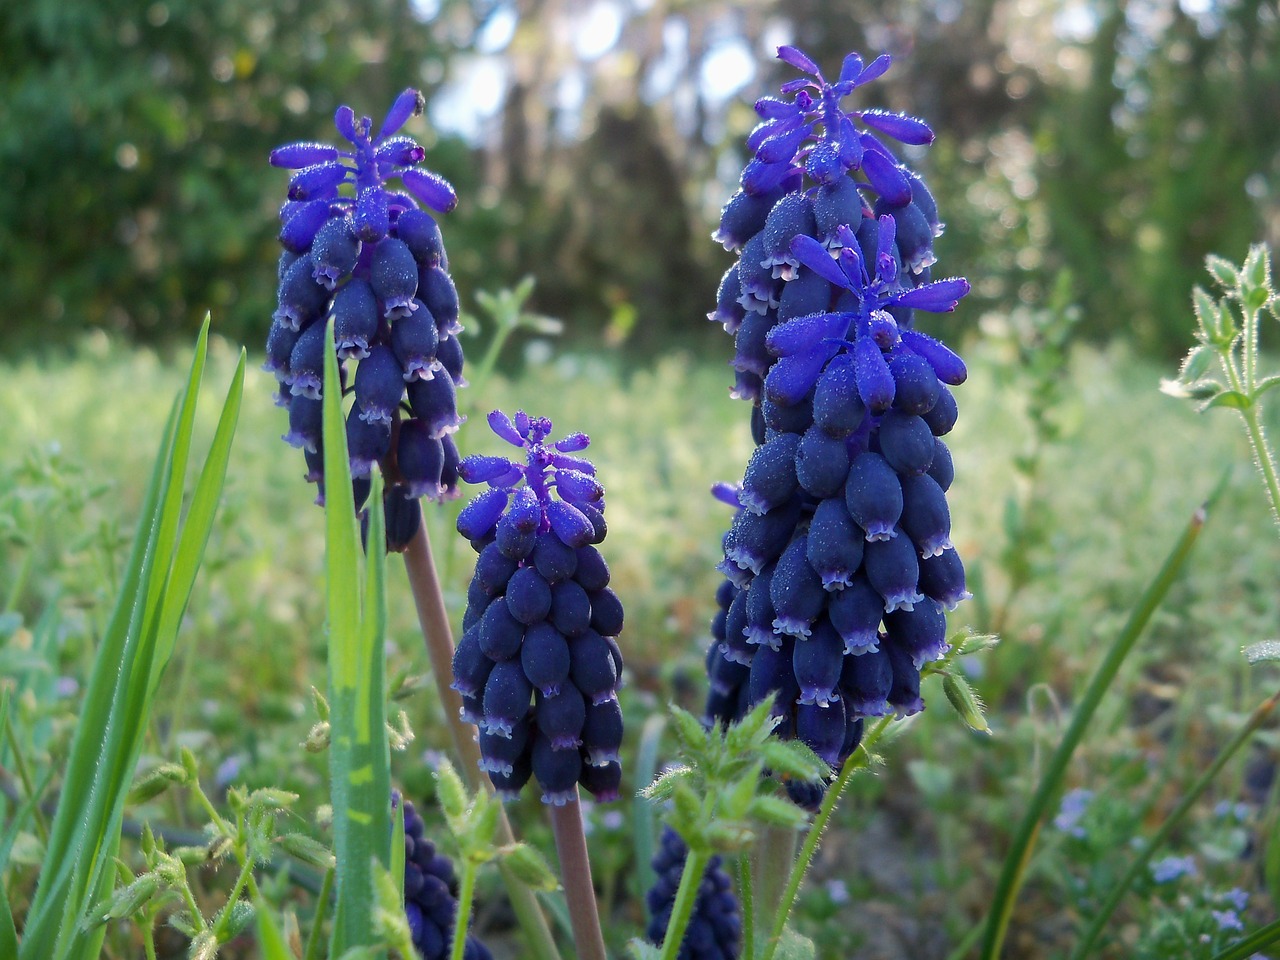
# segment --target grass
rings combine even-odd
[[[1127,865],[1122,844],[1104,838],[1150,834],[1247,714],[1275,688],[1274,667],[1246,668],[1240,647],[1274,636],[1280,601],[1273,586],[1280,553],[1242,436],[1226,415],[1199,417],[1156,389],[1164,370],[1118,348],[1074,350],[1054,418],[1063,438],[1046,449],[1035,503],[1046,534],[1026,551],[1033,575],[1010,600],[1008,504],[1027,502],[1026,476],[1012,467],[1032,441],[1019,372],[997,341],[970,349],[970,381],[958,391],[962,419],[950,439],[958,474],[950,493],[954,535],[979,595],[952,615],[952,626],[984,630],[1000,609],[1005,642],[979,659],[971,680],[990,708],[991,738],[969,732],[948,707],[939,684],[925,691],[930,710],[890,729],[877,775],[854,777],[800,901],[801,921],[824,955],[946,956],[981,917],[1012,830],[1088,676],[1192,510],[1236,463],[1187,574],[1177,583],[1095,718],[1066,782],[1095,791],[1086,838],[1046,826],[1011,928],[1005,957],[1065,956],[1075,930]],[[316,721],[310,690],[325,689],[324,512],[309,506],[300,453],[281,443],[285,414],[270,404],[273,383],[251,363],[224,494],[169,674],[158,691],[143,766],[190,747],[216,789],[276,787],[302,794],[296,810],[313,811],[327,799],[326,760],[299,747]],[[644,718],[672,696],[696,710],[722,530],[730,515],[705,492],[714,480],[737,480],[751,448],[746,405],[727,398],[730,373],[720,362],[675,354],[632,369],[617,355],[560,357],[490,383],[483,399],[463,394],[472,420],[458,437],[465,452],[497,452],[500,442],[481,429],[485,411],[520,407],[553,418],[559,431],[586,430],[609,500],[610,535],[603,548],[627,611],[629,757]],[[149,465],[183,373],[169,358],[90,340],[58,362],[15,361],[0,369],[0,443],[8,453],[0,470],[0,593],[10,617],[0,625],[0,657],[31,647],[41,615],[55,605],[59,624],[49,657],[61,697],[16,706],[27,729],[44,731],[28,744],[36,775],[64,755],[78,698],[122,572]],[[1263,732],[1241,762],[1232,763],[1170,849],[1199,856],[1203,882],[1253,891],[1252,926],[1274,917],[1278,867],[1267,873],[1268,833],[1274,832],[1275,733]],[[1103,956],[1137,956],[1185,907],[1191,888],[1147,889],[1117,912]],[[418,692],[397,701],[419,739],[391,758],[393,779],[416,801],[434,789],[423,752],[446,744],[434,696]],[[425,670],[409,590],[392,568],[387,623],[389,687]],[[451,530],[456,505],[426,510],[450,609],[460,618],[472,553]],[[631,840],[595,812],[592,842],[600,886],[625,891]],[[20,926],[39,839],[15,837],[8,878]],[[174,793],[128,811],[181,829],[201,823],[200,811]],[[1222,800],[1247,803],[1248,856],[1210,810]],[[239,349],[212,338],[206,380],[228,381]],[[214,433],[216,403],[197,410],[193,446],[203,450]],[[201,894],[216,908],[230,879],[209,869],[200,875]],[[134,955],[129,929],[115,924],[106,939],[110,956]],[[630,902],[616,904],[615,951],[636,915]],[[538,843],[535,811],[527,801],[512,812]],[[503,925],[482,907],[477,924]]]

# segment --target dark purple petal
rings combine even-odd
[[[575,503],[599,500],[604,494],[604,489],[596,479],[584,473],[574,470],[557,469],[555,473],[555,481],[557,489],[563,499]]]
[[[380,163],[387,163],[397,166],[409,166],[422,161],[425,156],[425,151],[416,141],[408,137],[395,137],[379,145],[375,152],[375,159]]]
[[[770,330],[766,340],[769,350],[777,356],[786,356],[813,349],[830,337],[842,338],[846,334],[851,318],[850,314],[820,313],[789,320]]]
[[[421,114],[425,106],[425,100],[422,94],[416,89],[408,88],[401,93],[391,107],[375,140],[381,141],[394,134],[407,122],[410,117]]]
[[[585,546],[591,541],[594,533],[593,525],[586,515],[571,504],[560,501],[550,501],[544,505],[546,516],[552,530],[561,541],[574,548]]]
[[[334,194],[338,185],[345,179],[348,169],[340,163],[335,162],[319,164],[302,169],[292,177],[288,195],[290,199],[299,200],[321,199]]]
[[[887,53],[879,56],[858,75],[857,80],[857,85],[865,84],[878,78],[885,73],[892,63],[892,57]]]
[[[524,441],[517,431],[510,418],[502,410],[494,410],[487,416],[487,421],[491,429],[501,438],[518,447],[524,447]]]
[[[865,149],[861,166],[870,184],[885,201],[894,206],[904,205],[911,200],[911,188],[909,182],[898,165],[886,155],[875,149]],[[868,146],[865,136],[862,140],[864,147]]]
[[[891,301],[903,306],[933,312],[949,312],[955,309],[959,300],[969,292],[970,286],[964,278],[954,278],[929,283],[900,294]]]
[[[901,333],[903,341],[913,352],[925,358],[934,369],[939,379],[944,383],[952,385],[962,384],[967,379],[967,369],[962,359],[942,343],[927,335],[911,329],[903,329]]]
[[[861,119],[869,127],[887,135],[904,144],[923,145],[932,143],[934,139],[934,132],[924,121],[904,114],[875,109],[861,111]]]
[[[853,353],[859,395],[865,405],[874,412],[884,411],[892,404],[895,393],[895,383],[888,365],[880,349],[870,337],[861,337],[855,343]]]
[[[429,171],[411,170],[402,171],[399,175],[406,189],[421,202],[437,212],[446,213],[454,209],[457,203],[457,196],[452,186],[440,176]]]
[[[755,102],[754,108],[758,115],[767,120],[771,120],[794,117],[798,114],[798,109],[794,103],[771,97],[764,97]]]
[[[841,117],[838,139],[842,162],[851,169],[861,168],[864,152],[864,148],[859,134],[848,115]]]
[[[558,451],[565,453],[569,453],[579,451],[584,449],[590,444],[590,439],[587,434],[579,432],[579,433],[570,434],[553,444],[554,448]]]
[[[765,383],[766,396],[772,401],[786,405],[794,405],[804,398],[813,387],[827,360],[838,348],[831,346],[783,358],[770,371]]]
[[[747,150],[754,152],[767,140],[789,132],[797,128],[804,119],[803,114],[794,111],[794,114],[777,119],[770,119],[755,126],[746,139]]]
[[[814,238],[799,234],[791,241],[790,250],[799,262],[832,283],[844,289],[851,289],[850,282],[826,248]]]
[[[332,162],[338,159],[338,149],[329,145],[315,142],[299,142],[275,148],[269,155],[269,163],[273,166],[289,169],[301,169],[310,166]]]
[[[791,162],[772,164],[765,163],[757,159],[753,159],[747,163],[741,176],[740,181],[744,191],[749,194],[756,195],[769,192],[782,183],[792,169]]]
[[[510,492],[500,488],[491,488],[481,493],[460,511],[457,521],[457,528],[460,534],[470,540],[476,540],[488,534],[496,524],[507,504]]]
[[[777,58],[799,70],[814,76],[818,76],[820,71],[817,65],[806,55],[798,49],[789,45],[778,46],[777,53]]]
[[[789,162],[795,155],[797,149],[812,130],[812,124],[805,124],[781,134],[767,138],[762,142],[757,152],[757,158],[766,163]]]
[[[863,69],[863,62],[860,56],[856,53],[851,52],[844,59],[838,81],[840,83],[844,83],[850,81],[856,81]]]
[[[481,455],[469,455],[458,464],[458,474],[465,481],[472,484],[487,482],[504,474],[511,469],[513,465],[511,461],[504,457]]]
[[[375,243],[387,236],[390,226],[388,195],[381,186],[363,188],[359,193],[353,217],[353,225],[357,236],[364,242]]]
[[[306,252],[320,228],[330,219],[331,207],[329,199],[319,199],[299,204],[282,227],[278,237],[280,243],[289,251],[300,254]]]
[[[335,113],[334,120],[336,128],[343,137],[353,143],[357,142],[358,136],[356,131],[354,110],[346,105],[341,105]]]

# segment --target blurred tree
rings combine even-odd
[[[283,141],[324,136],[336,105],[350,100],[358,110],[384,111],[398,90],[439,77],[440,44],[404,0],[380,0],[354,5],[336,0],[167,0],[146,5],[126,0],[30,0],[4,4],[0,30],[0,163],[9,179],[0,199],[0,267],[6,280],[0,299],[9,318],[8,347],[61,340],[86,327],[107,327],[150,339],[191,329],[206,309],[214,310],[218,329],[253,345],[261,341],[272,308],[275,211],[285,179],[266,170],[269,148]]]

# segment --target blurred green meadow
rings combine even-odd
[[[892,726],[881,751],[888,763],[854,779],[801,898],[799,924],[825,957],[948,957],[983,915],[1011,832],[1086,680],[1188,518],[1225,476],[1225,486],[1194,555],[1108,696],[1071,768],[1067,788],[1092,791],[1080,814],[1046,823],[1006,947],[1006,957],[1064,957],[1081,920],[1126,866],[1136,838],[1151,833],[1249,711],[1276,688],[1276,666],[1247,667],[1240,648],[1277,635],[1280,546],[1241,434],[1225,410],[1201,416],[1157,388],[1172,371],[1119,345],[1069,348],[1045,370],[1026,363],[1035,335],[1025,316],[990,316],[965,349],[971,376],[957,392],[962,418],[950,438],[958,474],[950,493],[954,537],[976,595],[949,617],[952,630],[999,631],[1000,645],[965,662],[970,682],[988,706],[989,736],[968,730],[933,679],[925,684],[926,713]],[[185,358],[92,336],[57,360],[13,359],[0,367],[0,537],[0,673],[40,681],[15,707],[33,782],[55,788],[96,640],[116,591],[141,493]],[[635,742],[644,721],[672,699],[700,713],[722,535],[731,515],[707,493],[715,480],[737,481],[752,447],[747,404],[729,399],[725,356],[672,352],[638,364],[618,353],[564,352],[528,349],[516,374],[500,374],[459,400],[471,420],[457,436],[464,453],[499,452],[482,419],[494,407],[550,416],[559,431],[586,431],[609,502],[608,562],[627,609],[624,797],[638,789]],[[298,811],[317,811],[328,799],[325,754],[303,749],[316,717],[310,690],[326,687],[322,511],[312,506],[300,453],[281,442],[286,413],[270,403],[275,381],[252,359],[222,506],[153,718],[143,768],[190,747],[212,796],[233,785],[281,787],[301,794]],[[1274,918],[1280,896],[1275,730],[1264,730],[1216,782],[1166,852],[1194,858],[1195,872],[1159,885],[1148,877],[1113,920],[1103,957],[1194,956],[1169,946],[1212,934],[1186,929],[1225,905],[1214,897],[1240,887],[1250,901],[1237,912],[1251,927]],[[446,738],[400,564],[391,562],[388,655],[392,716],[402,709],[415,740],[392,757],[393,780],[430,812],[432,751],[444,750]],[[592,810],[592,851],[617,951],[639,916],[628,804]],[[459,504],[427,507],[427,521],[456,628],[474,555],[451,528]],[[28,829],[11,837],[9,892],[19,917],[40,860],[40,837]],[[128,810],[179,837],[202,817],[179,790]],[[510,923],[496,887],[484,887],[476,923],[500,952]],[[239,345],[213,337],[207,382],[219,391],[234,367]],[[231,879],[214,866],[193,873],[202,898],[219,905]],[[137,956],[136,930],[125,922],[107,932],[107,956]],[[536,842],[544,829],[536,800],[524,799],[512,816]],[[215,404],[201,406],[195,449],[212,436]],[[7,767],[2,804],[26,795]],[[290,880],[279,873],[268,887],[289,902]],[[247,940],[223,955],[254,956]]]

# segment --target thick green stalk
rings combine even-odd
[[[698,891],[710,857],[707,853],[690,849],[684,867],[669,921],[664,936],[660,960],[676,960],[695,905]]]
[[[1248,960],[1256,954],[1263,948],[1280,941],[1280,920],[1276,920],[1256,931],[1248,937],[1231,947],[1225,949],[1214,956],[1211,960]]]
[[[475,728],[461,719],[461,697],[451,686],[453,646],[452,632],[424,523],[410,541],[404,553],[404,562],[421,629],[448,730],[460,763],[460,771],[470,790],[492,790],[491,781],[479,771],[480,753]],[[533,890],[517,878],[506,865],[500,863],[499,868],[512,905],[534,960],[561,960],[548,924]],[[504,810],[499,809],[497,843],[503,847],[516,841]]]
[[[1270,715],[1280,700],[1280,692],[1273,695],[1256,708],[1246,723],[1217,755],[1212,763],[1189,789],[1117,883],[1070,955],[1070,960],[1083,960],[1124,896],[1158,850],[1162,849],[1169,837],[1225,765],[1251,737]]]
[[[1221,483],[1209,502],[1195,512],[1154,579],[1147,588],[1092,678],[1059,745],[1047,765],[1026,813],[1018,828],[999,877],[985,929],[980,956],[983,960],[995,960],[999,957],[1017,896],[1043,820],[1064,779],[1067,768],[1097,709],[1125,660],[1186,561],[1206,520],[1208,508],[1222,488]]]
[[[743,951],[742,960],[754,960],[755,952],[755,906],[753,892],[752,859],[749,853],[744,853],[738,859],[739,900],[741,905],[743,922]]]
[[[458,903],[451,952],[451,960],[463,960],[466,944],[474,893],[477,870],[476,864],[466,857],[460,863],[461,872]]]

